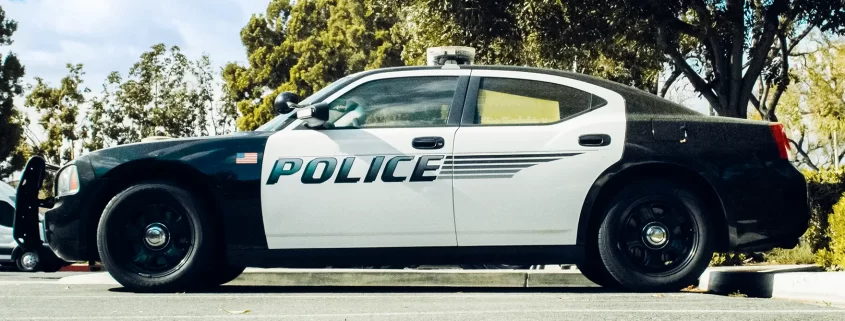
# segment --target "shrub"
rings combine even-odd
[[[810,244],[802,237],[801,241],[794,249],[785,249],[777,248],[763,254],[766,262],[774,264],[815,264],[817,261],[816,257]]]
[[[827,169],[823,169],[817,172],[807,170],[803,171],[807,184],[810,207],[812,212],[809,233],[805,235],[812,249],[815,251],[828,248],[830,239],[826,234],[829,222],[828,217],[833,210],[833,206],[839,202],[845,190],[845,171],[842,169],[831,170]]]
[[[817,263],[831,269],[841,269],[845,268],[845,194],[833,207],[833,211],[827,218],[827,226],[825,235],[829,240],[828,247],[818,251],[816,255],[817,259]]]

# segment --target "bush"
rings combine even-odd
[[[803,171],[805,177],[807,182],[809,201],[812,214],[811,217],[810,228],[806,238],[809,244],[814,251],[828,248],[830,240],[827,234],[829,220],[828,217],[833,210],[833,206],[839,202],[845,192],[845,172],[841,169],[833,170],[823,169],[817,172],[807,170]]]
[[[815,264],[817,260],[811,245],[802,237],[801,242],[794,249],[785,249],[777,248],[763,254],[765,261],[774,264]]]
[[[816,255],[817,263],[831,269],[841,269],[845,268],[845,194],[833,207],[833,211],[827,218],[827,227],[825,235],[829,239],[828,247],[818,251]]]

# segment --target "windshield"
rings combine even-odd
[[[339,87],[346,83],[347,80],[351,78],[352,74],[338,80],[330,84],[306,98],[297,104],[301,106],[309,105],[315,103],[319,100],[325,99],[327,95],[334,91]],[[291,117],[295,117],[295,112],[293,112],[278,115],[266,123],[254,130],[257,131],[272,131],[276,130],[287,120]]]

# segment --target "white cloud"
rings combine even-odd
[[[66,73],[65,64],[70,63],[83,63],[85,73],[84,84],[96,92],[110,71],[118,71],[124,75],[141,54],[157,43],[178,46],[192,58],[205,53],[209,54],[213,63],[220,66],[229,61],[246,62],[245,52],[239,38],[240,29],[246,24],[253,13],[264,13],[268,0],[100,0],[13,0],[2,5],[7,17],[18,22],[18,30],[13,36],[13,44],[0,50],[16,52],[26,69],[25,83],[32,83],[35,76],[40,77],[52,84],[57,84]],[[21,104],[24,99],[17,99],[16,103]]]

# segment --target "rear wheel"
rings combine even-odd
[[[34,272],[39,270],[42,266],[41,257],[38,251],[34,250],[27,250],[17,258],[15,262],[18,270],[25,272]]]
[[[713,249],[713,239],[711,235],[711,223],[703,201],[683,185],[668,180],[646,180],[629,185],[617,194],[610,203],[609,211],[603,220],[598,233],[598,250],[600,259],[610,276],[623,287],[636,291],[676,291],[693,284],[705,269],[712,257]]]
[[[153,292],[185,290],[200,287],[202,283],[201,276],[205,275],[211,263],[214,245],[211,241],[212,226],[205,214],[205,208],[190,192],[174,185],[165,183],[146,183],[131,187],[115,196],[106,207],[98,227],[97,244],[103,263],[111,275],[123,286],[134,291],[149,291]]]

